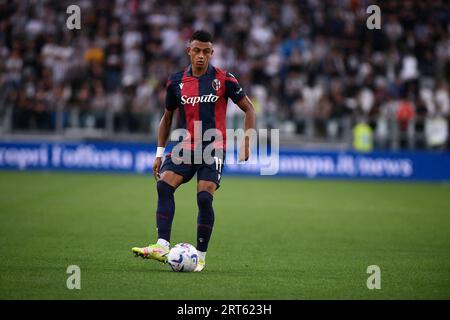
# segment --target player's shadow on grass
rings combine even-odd
[[[151,267],[147,268],[135,267],[131,268],[127,268],[126,271],[129,272],[144,273],[148,275],[150,273],[160,273],[164,274],[165,273],[170,274],[168,273],[190,275],[188,274],[194,275],[192,274],[198,275],[210,273],[218,274],[222,273],[217,271],[210,272],[206,271],[200,272],[174,272],[168,265],[167,268],[162,269],[152,268]],[[119,269],[111,270],[113,269],[108,269],[108,271],[119,271],[121,272],[125,270],[123,269]]]

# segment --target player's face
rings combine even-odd
[[[187,52],[190,57],[191,63],[195,68],[199,69],[203,69],[207,67],[210,59],[213,53],[212,44],[211,42],[203,42],[196,40],[191,42],[189,47],[187,48]]]

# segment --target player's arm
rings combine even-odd
[[[245,137],[239,151],[239,161],[246,161],[249,159],[250,151],[250,135],[249,130],[254,130],[255,128],[256,116],[254,108],[252,103],[246,94],[242,99],[239,100],[237,104],[239,108],[245,112],[244,127]]]
[[[153,174],[156,180],[160,179],[159,178],[159,173],[162,162],[163,153],[168,141],[170,133],[172,122],[174,110],[170,110],[166,109],[162,117],[159,125],[158,138],[158,146],[155,160],[153,166]]]
[[[238,159],[241,161],[247,161],[249,157],[250,153],[250,136],[249,130],[255,129],[255,113],[253,105],[251,101],[245,93],[239,84],[236,78],[231,73],[227,73],[226,78],[226,94],[239,108],[245,112],[245,116],[244,127],[245,136],[244,140],[240,146]]]
[[[168,141],[173,118],[174,110],[165,109],[165,111],[162,117],[159,125],[158,138],[158,147],[163,147],[164,149],[167,144],[167,140]]]
[[[171,88],[171,84],[170,79],[166,85],[166,106],[165,111],[162,117],[159,125],[158,136],[158,145],[156,153],[156,157],[153,166],[153,174],[156,180],[158,180],[160,176],[160,169],[161,167],[163,154],[169,138],[173,117],[174,112],[177,107],[177,101],[175,96]]]

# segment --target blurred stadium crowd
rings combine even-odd
[[[344,0],[334,1],[304,0],[263,1],[259,0],[209,1],[100,0],[90,1],[0,0],[0,118],[3,132],[47,130],[58,132],[77,132],[140,133],[154,136],[164,107],[165,83],[169,74],[184,68],[188,61],[184,51],[190,36],[195,29],[208,29],[215,38],[214,65],[234,73],[254,103],[258,113],[258,126],[262,128],[279,128],[283,137],[304,137],[308,139],[335,141],[350,139],[355,124],[367,123],[372,131],[376,146],[383,148],[448,148],[450,63],[450,4],[446,1],[382,1]],[[81,7],[81,30],[69,30],[66,26],[66,7],[75,3]],[[366,25],[368,14],[365,9],[373,3],[381,7],[381,30],[369,30]],[[236,107],[229,106],[229,126],[238,126],[240,117]]]

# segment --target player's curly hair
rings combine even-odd
[[[192,35],[189,42],[196,40],[203,42],[211,42],[212,44],[213,40],[212,35],[207,31],[203,30],[196,30]]]

